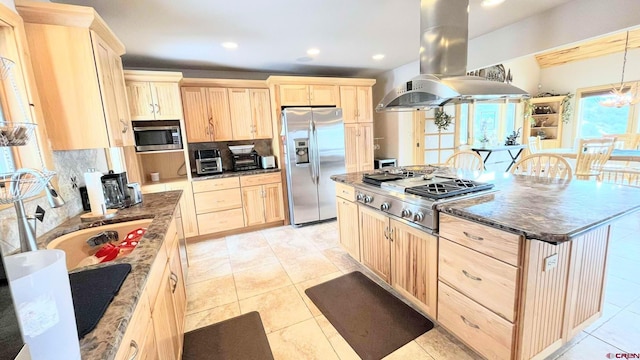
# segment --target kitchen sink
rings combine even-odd
[[[69,233],[55,239],[48,244],[46,248],[63,250],[66,255],[66,266],[69,271],[78,268],[98,263],[98,259],[93,256],[102,246],[100,245],[92,247],[87,242],[88,239],[104,231],[117,231],[119,241],[111,243],[114,245],[119,245],[128,233],[139,228],[147,228],[153,220],[151,219],[138,220],[111,224],[89,228]]]

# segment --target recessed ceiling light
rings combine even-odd
[[[224,48],[229,49],[236,49],[238,46],[238,44],[234,42],[225,42],[221,44]]]
[[[386,56],[383,54],[377,54],[372,56],[372,59],[377,60],[381,60]]]
[[[310,48],[312,49],[308,49],[307,52],[308,55],[318,55],[320,52],[320,50],[316,48]]]
[[[486,7],[490,7],[498,5],[504,2],[506,0],[482,0],[481,5],[481,6]]]

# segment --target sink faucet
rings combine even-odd
[[[22,198],[14,202],[15,211],[16,210],[20,244],[21,248],[21,252],[33,251],[37,250],[36,233],[36,219],[42,222],[45,212],[39,205],[34,216],[27,216]],[[64,201],[49,180],[44,188],[49,205],[53,208],[58,208],[65,204]]]

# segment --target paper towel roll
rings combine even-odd
[[[104,215],[106,208],[104,194],[101,179],[103,175],[102,173],[94,171],[90,171],[85,173],[84,172],[84,177],[91,210],[91,213],[96,216]]]
[[[29,351],[33,360],[80,360],[80,351],[75,316],[64,251],[57,250],[39,250],[9,256],[5,258],[6,268],[23,338],[29,347]]]

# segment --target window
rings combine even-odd
[[[579,93],[577,130],[576,131],[577,138],[588,138],[599,137],[609,134],[615,134],[632,133],[638,131],[638,121],[632,116],[635,112],[634,106],[625,106],[620,108],[600,106],[600,102],[607,98],[609,94],[607,87],[606,90],[586,92]]]
[[[481,139],[486,138],[489,145],[503,144],[506,137],[518,128],[521,124],[517,125],[517,103],[477,103],[475,104],[468,104],[461,105],[460,129],[459,140],[460,144],[469,144],[474,146],[478,146],[482,145]]]

